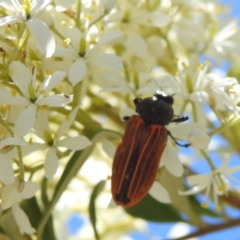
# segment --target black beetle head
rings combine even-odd
[[[168,124],[172,121],[173,117],[173,110],[172,105],[174,101],[173,97],[172,96],[157,92],[156,94],[155,94],[151,97],[142,99],[138,98],[134,99],[134,102],[136,106],[136,111],[144,121],[145,123],[150,124],[156,124],[163,125],[163,126]]]

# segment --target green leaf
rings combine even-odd
[[[161,222],[174,222],[183,221],[183,219],[181,218],[179,213],[173,208],[171,204],[163,204],[156,200],[148,194],[141,200],[141,201],[132,207],[128,208],[125,209],[126,212],[132,216],[144,219],[148,221]]]
[[[102,180],[95,186],[91,195],[89,205],[89,210],[90,220],[92,224],[95,236],[96,239],[99,240],[100,240],[100,238],[97,229],[96,225],[97,221],[96,212],[95,202],[98,196],[103,189],[105,185],[106,181],[104,180]]]

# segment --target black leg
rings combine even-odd
[[[182,116],[174,115],[175,118],[170,122],[183,122],[188,120],[189,118],[186,116]]]
[[[126,122],[131,118],[129,116],[125,116],[124,118],[123,116],[123,121]]]
[[[181,144],[177,142],[177,141],[172,135],[170,131],[168,131],[168,134],[172,139],[175,143],[176,145],[187,148],[192,144],[187,143],[189,144]]]

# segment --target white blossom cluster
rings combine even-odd
[[[227,9],[217,1],[197,0],[0,0],[0,68],[1,72],[0,95],[0,191],[2,218],[11,213],[21,233],[41,237],[44,219],[36,230],[32,225],[27,215],[21,207],[21,202],[35,196],[42,208],[42,212],[47,211],[44,205],[44,193],[49,202],[56,196],[56,187],[58,182],[64,182],[60,200],[53,212],[60,239],[67,239],[67,233],[61,229],[67,217],[66,212],[78,210],[84,215],[87,211],[90,195],[94,186],[111,175],[111,160],[124,129],[121,117],[135,115],[133,99],[137,97],[150,97],[160,88],[170,95],[174,95],[174,113],[178,115],[188,115],[190,120],[185,123],[173,123],[166,127],[177,140],[182,140],[191,144],[191,156],[179,154],[180,150],[169,137],[159,167],[159,175],[149,193],[153,197],[163,203],[175,204],[171,191],[181,196],[197,194],[204,194],[203,207],[208,207],[208,202],[213,201],[217,210],[222,210],[220,198],[231,190],[237,192],[240,181],[232,176],[240,169],[240,165],[230,165],[231,156],[240,150],[234,144],[240,135],[234,138],[229,132],[233,132],[240,115],[240,85],[237,78],[237,70],[228,76],[226,70],[218,71],[224,62],[231,62],[233,67],[240,64],[240,37],[236,21],[229,18],[222,18]],[[145,223],[131,218],[120,208],[113,208],[110,193],[110,180],[99,197],[98,207],[105,210],[99,213],[100,233],[111,231],[110,239],[119,238],[122,233],[135,229],[144,228]],[[174,178],[185,182],[185,188],[169,187],[161,177],[161,172],[166,170]],[[206,173],[191,171],[191,165],[201,156],[201,161],[206,161],[210,170]],[[70,168],[68,177],[62,176],[67,164],[82,149],[82,155],[75,160],[80,162],[78,171]],[[94,239],[92,231],[85,227],[76,238]],[[224,150],[215,139],[216,134],[221,134],[230,143]],[[215,166],[210,156],[213,151],[218,152],[220,167]],[[122,225],[121,232],[117,226],[120,221]]]

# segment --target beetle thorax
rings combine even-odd
[[[173,117],[173,110],[172,106],[173,102],[173,98],[170,96],[164,96],[157,94],[156,93],[153,97],[149,98],[142,99],[135,102],[136,106],[136,112],[139,113],[140,117],[148,124],[152,124],[167,125],[172,121]]]

